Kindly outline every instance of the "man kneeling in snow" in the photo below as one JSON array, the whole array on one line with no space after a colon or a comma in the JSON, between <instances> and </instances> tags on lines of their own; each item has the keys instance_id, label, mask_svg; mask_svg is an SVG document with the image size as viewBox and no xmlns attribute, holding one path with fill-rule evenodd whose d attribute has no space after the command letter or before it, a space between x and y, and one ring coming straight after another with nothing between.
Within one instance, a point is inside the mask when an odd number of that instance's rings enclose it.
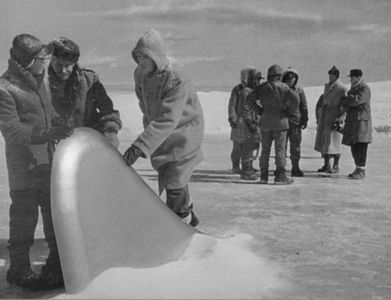
<instances>
[{"instance_id":1,"label":"man kneeling in snow","mask_svg":"<svg viewBox=\"0 0 391 300\"><path fill-rule=\"evenodd\" d=\"M123 154L128 165L132 165L139 157L150 157L152 165L158 172L159 194L165 189L167 198L166 204L182 219L193 226L197 226L199 222L194 213L189 194L188 183L194 168L202 159L201 144L204 132L203 112L197 95L190 80L184 77L170 66L163 43L158 32L152 29L144 34L139 40L132 52L133 58L138 65L134 73L136 95L139 100L139 105L143 115L144 132L140 134L128 150Z\"/></svg>"}]
</instances>

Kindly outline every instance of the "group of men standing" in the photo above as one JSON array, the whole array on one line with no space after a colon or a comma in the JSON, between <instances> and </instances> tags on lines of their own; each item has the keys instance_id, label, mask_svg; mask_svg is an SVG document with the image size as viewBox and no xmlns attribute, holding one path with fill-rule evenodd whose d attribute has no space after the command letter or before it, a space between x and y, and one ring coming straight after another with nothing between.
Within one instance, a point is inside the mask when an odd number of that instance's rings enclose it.
<instances>
[{"instance_id":1,"label":"group of men standing","mask_svg":"<svg viewBox=\"0 0 391 300\"><path fill-rule=\"evenodd\" d=\"M301 155L302 130L308 127L308 109L306 97L303 89L298 85L299 75L295 69L289 68L284 71L279 65L271 65L268 70L266 82L261 83L262 76L260 72L253 68L247 67L241 71L241 83L233 88L229 101L228 110L228 120L231 127L231 139L234 145L231 154L232 169L233 173L241 174L241 178L247 180L257 180L256 171L253 167L253 162L257 157L261 143L261 153L259 161L260 171L260 184L267 184L269 179L269 161L272 143L274 142L276 168L274 172L274 184L291 184L294 180L286 176L286 167L287 145L290 144L291 176L301 177L305 175L299 167ZM339 80L340 71L334 66L328 71L329 81L325 85L324 92L317 101L315 114L317 123L317 130L314 149L321 153L325 163L317 172L339 173L340 144L350 146L356 169L347 177L351 179L364 179L368 144L372 141L372 129L370 103L370 90L367 84L362 80L362 72L359 68L351 70L349 75L352 87L348 90ZM252 74L259 74L255 81ZM332 157L334 166L329 165Z\"/></svg>"}]
</instances>

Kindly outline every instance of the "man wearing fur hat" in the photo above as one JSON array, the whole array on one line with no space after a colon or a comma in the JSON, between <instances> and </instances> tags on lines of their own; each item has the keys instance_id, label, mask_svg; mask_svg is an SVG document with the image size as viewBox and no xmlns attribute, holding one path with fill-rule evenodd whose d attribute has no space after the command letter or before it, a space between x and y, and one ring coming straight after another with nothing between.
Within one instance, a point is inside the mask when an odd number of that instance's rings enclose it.
<instances>
[{"instance_id":1,"label":"man wearing fur hat","mask_svg":"<svg viewBox=\"0 0 391 300\"><path fill-rule=\"evenodd\" d=\"M71 134L71 129L65 125L55 112L51 104L50 93L47 80L46 65L50 58L49 48L43 45L39 39L29 34L19 34L13 40L11 49L8 70L0 77L0 129L5 141L6 157L11 201L10 212L10 226L8 246L10 258L10 265L7 275L7 281L24 288L38 289L55 287L63 285L56 241L52 221L50 198L50 180L51 162L55 143ZM29 252L34 240L34 235L37 224L39 206L41 210L45 237L49 250L49 255L39 277L31 268Z\"/></svg>"},{"instance_id":2,"label":"man wearing fur hat","mask_svg":"<svg viewBox=\"0 0 391 300\"><path fill-rule=\"evenodd\" d=\"M113 103L99 79L97 74L91 70L81 68L78 63L80 55L79 47L76 43L69 39L64 37L58 37L49 44L53 50L51 61L48 70L50 87L52 96L52 102L56 111L72 128L83 127L90 127L102 133L111 144L117 148L119 145L117 134L122 125L120 118L119 112L113 108Z\"/></svg>"},{"instance_id":3,"label":"man wearing fur hat","mask_svg":"<svg viewBox=\"0 0 391 300\"><path fill-rule=\"evenodd\" d=\"M299 161L301 157L301 152L302 130L307 127L308 119L308 110L306 97L304 91L298 84L299 75L297 71L293 68L289 68L282 74L282 82L286 83L299 98L299 104L296 110L289 118L289 128L287 136L287 143L289 140L290 148L290 156L292 167L291 172L291 176L301 177L304 175L299 166Z\"/></svg>"},{"instance_id":4,"label":"man wearing fur hat","mask_svg":"<svg viewBox=\"0 0 391 300\"><path fill-rule=\"evenodd\" d=\"M159 192L166 191L166 203L181 219L195 227L199 222L193 211L193 205L190 200L188 185L193 169L202 159L201 144L204 133L204 122L202 109L198 97L191 81L170 66L163 42L158 32L153 29L144 34L138 41L132 52L133 58L138 65L134 73L135 89L143 116L144 131L140 134L130 147L124 154L124 160L131 166L139 157L150 158L152 165L158 173Z\"/></svg>"},{"instance_id":5,"label":"man wearing fur hat","mask_svg":"<svg viewBox=\"0 0 391 300\"><path fill-rule=\"evenodd\" d=\"M345 124L343 131L343 135L342 144L350 146L352 155L356 166L355 170L351 174L347 175L349 179L364 179L366 175L365 170L367 155L368 144L372 142L372 122L370 102L371 94L370 88L364 81L362 77L363 73L361 69L352 69L349 74L351 86L346 97L342 98L342 104L347 113Z\"/></svg>"},{"instance_id":6,"label":"man wearing fur hat","mask_svg":"<svg viewBox=\"0 0 391 300\"><path fill-rule=\"evenodd\" d=\"M324 160L324 165L317 172L335 173L339 173L340 148L342 139L342 135L339 129L339 126L344 123L345 115L342 105L342 100L345 95L346 97L347 89L339 80L340 71L334 65L328 72L329 82L325 84L324 91L317 102L316 107L316 111L317 129L315 141L315 150L321 153ZM330 161L332 157L334 160L331 168Z\"/></svg>"},{"instance_id":7,"label":"man wearing fur hat","mask_svg":"<svg viewBox=\"0 0 391 300\"><path fill-rule=\"evenodd\" d=\"M261 116L261 143L262 147L260 161L261 180L260 184L268 184L269 162L271 147L274 140L275 152L275 160L276 168L274 182L276 184L290 184L294 181L286 176L286 145L287 133L289 126L288 117L294 113L298 106L299 100L296 94L286 84L281 82L281 78L283 71L281 67L277 65L272 65L268 70L267 77L267 81L259 85L249 97L249 102L254 103Z\"/></svg>"}]
</instances>

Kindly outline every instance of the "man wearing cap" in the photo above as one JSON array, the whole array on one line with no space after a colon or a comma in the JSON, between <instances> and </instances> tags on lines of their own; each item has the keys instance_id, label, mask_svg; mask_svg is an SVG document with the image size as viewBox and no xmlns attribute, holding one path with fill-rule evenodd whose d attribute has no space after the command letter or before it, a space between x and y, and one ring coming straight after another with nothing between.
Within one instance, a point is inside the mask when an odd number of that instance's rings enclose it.
<instances>
[{"instance_id":1,"label":"man wearing cap","mask_svg":"<svg viewBox=\"0 0 391 300\"><path fill-rule=\"evenodd\" d=\"M8 70L0 77L0 129L5 141L6 157L11 201L10 212L10 226L8 246L10 261L10 265L7 275L7 281L21 287L35 289L51 287L53 282L45 281L36 274L31 268L29 252L34 240L34 234L38 219L38 209L41 209L45 237L49 250L49 256L42 270L46 269L51 260L56 260L59 264L57 246L52 221L50 201L50 172L54 145L57 141L70 135L72 130L65 125L55 112L51 104L50 93L47 81L46 64L50 57L50 50L37 38L29 34L19 34L13 40L10 55ZM59 286L64 283L59 280L55 284Z\"/></svg>"},{"instance_id":2,"label":"man wearing cap","mask_svg":"<svg viewBox=\"0 0 391 300\"><path fill-rule=\"evenodd\" d=\"M260 160L260 167L261 175L260 184L268 184L269 161L271 146L274 140L275 152L275 160L276 168L274 182L276 184L290 184L294 181L286 176L286 156L285 158L287 133L289 126L288 118L295 112L299 104L299 100L296 94L286 84L281 82L281 78L283 71L279 65L272 65L268 70L267 77L267 81L259 85L252 94L249 95L249 102L255 103L255 107L258 107L258 112L261 116L261 142L262 148Z\"/></svg>"},{"instance_id":3,"label":"man wearing cap","mask_svg":"<svg viewBox=\"0 0 391 300\"><path fill-rule=\"evenodd\" d=\"M291 176L303 177L304 175L299 166L299 161L301 157L301 151L302 131L307 127L308 121L308 110L306 97L303 89L298 85L298 81L299 77L298 71L292 68L288 68L282 75L282 82L286 83L291 89L299 98L299 104L296 110L289 118L289 129L287 135L287 143L289 140L290 146L290 156L292 167L291 172Z\"/></svg>"},{"instance_id":4,"label":"man wearing cap","mask_svg":"<svg viewBox=\"0 0 391 300\"><path fill-rule=\"evenodd\" d=\"M48 69L49 81L52 97L52 102L56 111L68 124L71 128L82 127L90 127L102 133L113 146L118 147L119 145L117 134L122 125L120 118L119 112L113 108L113 103L99 79L97 74L91 70L81 68L78 63L80 55L79 47L76 43L69 39L64 37L58 37L49 44L53 50L50 65Z\"/></svg>"},{"instance_id":5,"label":"man wearing cap","mask_svg":"<svg viewBox=\"0 0 391 300\"><path fill-rule=\"evenodd\" d=\"M340 132L340 126L344 123L345 115L342 105L342 100L345 95L346 97L347 89L339 80L340 72L334 65L328 72L329 82L324 85L324 92L317 101L315 114L317 123L317 129L314 149L322 154L324 160L324 164L317 172L334 173L339 173L340 148L342 139L342 135ZM334 158L333 167L331 167L330 162L331 158Z\"/></svg>"},{"instance_id":6,"label":"man wearing cap","mask_svg":"<svg viewBox=\"0 0 391 300\"><path fill-rule=\"evenodd\" d=\"M368 144L372 142L372 124L370 100L371 98L371 92L369 87L362 78L363 74L362 70L358 69L352 69L349 74L351 85L346 97L342 98L342 104L346 112L346 116L345 125L343 131L343 135L342 144L350 146L352 155L356 166L355 170L350 175L349 173L348 178L357 180L364 179L366 175L365 170L367 155Z\"/></svg>"}]
</instances>

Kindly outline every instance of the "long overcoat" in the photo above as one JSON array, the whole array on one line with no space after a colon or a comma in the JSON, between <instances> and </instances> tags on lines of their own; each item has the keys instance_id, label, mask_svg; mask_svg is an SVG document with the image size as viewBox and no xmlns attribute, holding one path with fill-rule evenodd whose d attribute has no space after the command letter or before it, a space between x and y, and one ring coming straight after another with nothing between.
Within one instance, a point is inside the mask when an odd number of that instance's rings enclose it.
<instances>
[{"instance_id":1,"label":"long overcoat","mask_svg":"<svg viewBox=\"0 0 391 300\"><path fill-rule=\"evenodd\" d=\"M344 98L342 102L346 112L345 126L343 132L343 136L342 143L345 145L351 145L357 143L372 143L372 122L370 101L371 97L371 92L369 86L365 82L361 81L357 86L351 88L348 92L348 96Z\"/></svg>"},{"instance_id":2,"label":"long overcoat","mask_svg":"<svg viewBox=\"0 0 391 300\"><path fill-rule=\"evenodd\" d=\"M139 100L139 105L143 115L144 132L139 135L133 144L141 150L146 157L150 157L152 166L159 172L159 187L160 193L164 188L171 189L183 188L189 181L194 168L203 158L201 147L204 131L204 121L202 107L192 83L189 79L170 66L160 37L156 31L152 30L141 38L132 52L133 58L137 62L136 54L140 53L148 56L153 60L157 68L155 72L146 75L141 73L137 67L134 74L136 94Z\"/></svg>"},{"instance_id":3,"label":"long overcoat","mask_svg":"<svg viewBox=\"0 0 391 300\"><path fill-rule=\"evenodd\" d=\"M334 122L339 118L344 118L344 114L342 104L342 99L347 93L347 89L338 79L332 83L325 83L324 92L320 97L316 105L316 110L317 128L314 149L323 154L340 154L341 150L340 149L342 138L342 134L339 132L334 130L333 127Z\"/></svg>"}]
</instances>

